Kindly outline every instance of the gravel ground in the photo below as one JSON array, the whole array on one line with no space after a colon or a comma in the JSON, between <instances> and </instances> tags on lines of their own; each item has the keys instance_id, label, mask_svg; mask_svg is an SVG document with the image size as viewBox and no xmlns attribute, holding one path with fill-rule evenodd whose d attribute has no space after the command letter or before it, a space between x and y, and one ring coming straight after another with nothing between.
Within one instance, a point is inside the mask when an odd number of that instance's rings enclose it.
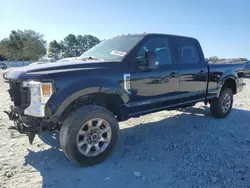
<instances>
[{"instance_id":1,"label":"gravel ground","mask_svg":"<svg viewBox=\"0 0 250 188\"><path fill-rule=\"evenodd\" d=\"M85 168L80 168L71 163L64 155L59 146L58 135L54 133L44 134L35 138L33 145L29 145L27 137L14 132L10 132L7 127L13 124L2 111L7 109L10 103L8 95L6 91L8 87L0 76L0 117L0 187L17 188L55 187L78 188L86 187L101 188L131 187L135 188L144 187L178 187L182 188L189 187L232 187L237 188L246 187L250 187L250 128L249 124L250 118L250 87L249 89L250 80L244 79L247 84L244 91L235 96L234 107L229 117L223 120L216 119L210 116L209 112L209 108L200 103L194 107L173 111L164 111L136 118L120 123L121 132L119 141L115 150L108 159L101 164L93 167Z\"/></svg>"}]
</instances>

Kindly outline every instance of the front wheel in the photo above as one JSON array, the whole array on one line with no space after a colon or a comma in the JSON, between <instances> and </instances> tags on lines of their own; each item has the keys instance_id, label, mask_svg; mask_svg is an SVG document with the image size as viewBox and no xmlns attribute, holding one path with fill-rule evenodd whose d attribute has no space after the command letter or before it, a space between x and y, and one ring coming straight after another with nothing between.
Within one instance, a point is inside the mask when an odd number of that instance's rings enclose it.
<instances>
[{"instance_id":1,"label":"front wheel","mask_svg":"<svg viewBox=\"0 0 250 188\"><path fill-rule=\"evenodd\" d=\"M217 118L224 118L228 116L231 111L233 103L233 94L232 89L228 88L226 88L222 90L220 95L219 98L211 103L210 106L211 115Z\"/></svg>"},{"instance_id":2,"label":"front wheel","mask_svg":"<svg viewBox=\"0 0 250 188\"><path fill-rule=\"evenodd\" d=\"M118 132L119 128L118 122L112 113L106 109L102 107L94 105L88 105L78 109L69 116L64 122L61 129L60 134L60 141L61 147L64 152L68 158L77 164L81 166L89 166L97 164L105 160L112 151L116 144L118 136Z\"/></svg>"}]
</instances>

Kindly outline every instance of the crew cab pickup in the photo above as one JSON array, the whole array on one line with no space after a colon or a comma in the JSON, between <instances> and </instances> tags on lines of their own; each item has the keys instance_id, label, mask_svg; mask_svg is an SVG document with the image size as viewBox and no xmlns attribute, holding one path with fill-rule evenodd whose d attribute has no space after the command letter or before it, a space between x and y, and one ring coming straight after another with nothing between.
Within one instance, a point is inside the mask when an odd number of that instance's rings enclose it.
<instances>
[{"instance_id":1,"label":"crew cab pickup","mask_svg":"<svg viewBox=\"0 0 250 188\"><path fill-rule=\"evenodd\" d=\"M45 131L59 131L61 148L67 157L75 163L81 166L88 166L100 163L112 152L117 142L119 129L118 122L143 115L163 110L170 110L192 106L199 102L210 104L211 116L218 118L226 118L231 111L233 103L233 96L243 90L243 64L208 64L205 60L201 46L197 39L188 37L164 34L133 34L118 36L105 40L84 53L75 60L22 67L6 71L3 76L10 86L9 92L12 103L10 111L6 111L10 119L16 123L13 128L24 134L27 134L31 144L35 135Z\"/></svg>"}]
</instances>

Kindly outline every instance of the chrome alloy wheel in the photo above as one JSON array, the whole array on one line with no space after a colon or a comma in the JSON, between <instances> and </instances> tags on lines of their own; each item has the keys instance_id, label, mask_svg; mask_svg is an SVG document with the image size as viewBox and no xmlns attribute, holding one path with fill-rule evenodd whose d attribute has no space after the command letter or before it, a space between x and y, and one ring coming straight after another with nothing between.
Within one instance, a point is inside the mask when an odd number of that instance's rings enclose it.
<instances>
[{"instance_id":1,"label":"chrome alloy wheel","mask_svg":"<svg viewBox=\"0 0 250 188\"><path fill-rule=\"evenodd\" d=\"M84 155L90 157L96 156L100 154L106 150L111 140L112 133L111 128L108 122L103 119L99 118L95 118L89 120L79 129L76 140L77 147L80 152Z\"/></svg>"},{"instance_id":2,"label":"chrome alloy wheel","mask_svg":"<svg viewBox=\"0 0 250 188\"><path fill-rule=\"evenodd\" d=\"M229 93L226 93L223 97L221 101L221 109L223 113L227 113L230 108L231 104L231 97Z\"/></svg>"}]
</instances>

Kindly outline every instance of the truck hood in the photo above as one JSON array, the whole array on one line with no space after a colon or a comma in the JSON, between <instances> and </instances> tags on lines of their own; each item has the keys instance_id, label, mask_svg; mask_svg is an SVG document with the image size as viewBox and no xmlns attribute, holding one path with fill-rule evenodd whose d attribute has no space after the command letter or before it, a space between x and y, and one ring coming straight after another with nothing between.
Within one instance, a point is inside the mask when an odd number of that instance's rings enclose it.
<instances>
[{"instance_id":1,"label":"truck hood","mask_svg":"<svg viewBox=\"0 0 250 188\"><path fill-rule=\"evenodd\" d=\"M85 70L100 69L109 66L109 65L114 62L93 61L82 61L77 60L79 61L56 62L50 63L40 64L29 66L11 68L5 71L3 74L4 79L9 80L14 80L23 79L21 78L25 75L37 74L36 75L56 73L62 72L75 71Z\"/></svg>"}]
</instances>

